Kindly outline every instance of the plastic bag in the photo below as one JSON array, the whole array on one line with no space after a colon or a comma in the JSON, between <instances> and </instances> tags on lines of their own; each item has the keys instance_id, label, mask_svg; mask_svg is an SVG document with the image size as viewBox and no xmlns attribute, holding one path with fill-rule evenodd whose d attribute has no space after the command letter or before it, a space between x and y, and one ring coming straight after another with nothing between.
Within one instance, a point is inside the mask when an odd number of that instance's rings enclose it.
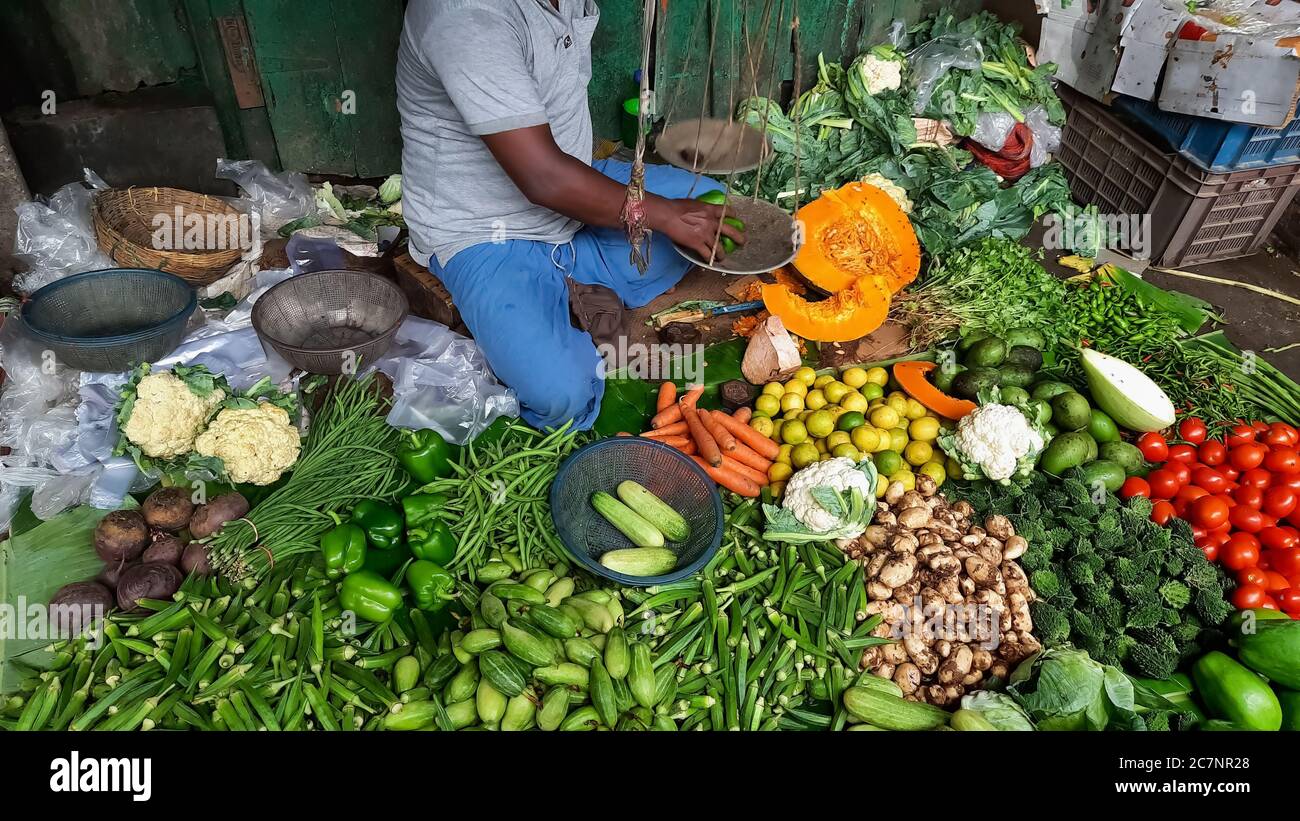
<instances>
[{"instance_id":1,"label":"plastic bag","mask_svg":"<svg viewBox=\"0 0 1300 821\"><path fill-rule=\"evenodd\" d=\"M272 173L262 162L255 160L238 160L218 159L215 176L220 179L232 180L244 192L242 199L260 214L262 229L268 232L274 232L284 225L314 212L314 193L305 175L295 172Z\"/></svg>"},{"instance_id":2,"label":"plastic bag","mask_svg":"<svg viewBox=\"0 0 1300 821\"><path fill-rule=\"evenodd\" d=\"M63 186L46 203L36 200L20 204L15 209L18 215L13 254L26 264L28 270L14 276L13 285L18 292L29 294L63 277L88 271L117 267L110 257L98 248L91 220L91 205L95 189L107 188L102 179L86 168L86 184L76 182Z\"/></svg>"},{"instance_id":3,"label":"plastic bag","mask_svg":"<svg viewBox=\"0 0 1300 821\"><path fill-rule=\"evenodd\" d=\"M1017 121L1009 112L980 112L976 118L976 126L970 138L991 151L997 152L1001 150Z\"/></svg>"},{"instance_id":4,"label":"plastic bag","mask_svg":"<svg viewBox=\"0 0 1300 821\"><path fill-rule=\"evenodd\" d=\"M978 40L972 37L960 37L945 35L922 44L908 53L907 58L911 68L910 83L915 91L914 113L919 115L926 111L936 85L949 69L974 70L979 68L983 60L983 49Z\"/></svg>"},{"instance_id":5,"label":"plastic bag","mask_svg":"<svg viewBox=\"0 0 1300 821\"><path fill-rule=\"evenodd\" d=\"M1042 105L1034 105L1025 110L1025 123L1033 133L1033 141L1030 156L1030 167L1037 167L1047 162L1060 147L1062 128L1049 122L1048 113Z\"/></svg>"},{"instance_id":6,"label":"plastic bag","mask_svg":"<svg viewBox=\"0 0 1300 821\"><path fill-rule=\"evenodd\" d=\"M401 326L390 350L374 364L393 381L394 404L386 420L395 427L434 430L449 441L462 445L468 443L500 416L518 416L519 406L515 393L497 381L480 349L472 340L455 333L442 324L409 316Z\"/></svg>"}]
</instances>

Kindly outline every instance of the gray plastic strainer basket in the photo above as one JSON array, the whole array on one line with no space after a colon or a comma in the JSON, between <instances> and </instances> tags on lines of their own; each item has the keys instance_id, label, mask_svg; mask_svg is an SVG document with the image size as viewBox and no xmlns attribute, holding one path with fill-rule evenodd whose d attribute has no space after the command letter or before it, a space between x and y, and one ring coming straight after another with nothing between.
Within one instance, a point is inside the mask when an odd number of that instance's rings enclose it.
<instances>
[{"instance_id":1,"label":"gray plastic strainer basket","mask_svg":"<svg viewBox=\"0 0 1300 821\"><path fill-rule=\"evenodd\" d=\"M723 530L723 510L720 496L709 477L689 458L670 447L644 438L618 437L599 440L579 449L561 465L550 491L552 514L560 539L573 558L591 573L627 586L646 586L680 580L700 570L719 548ZM634 547L629 540L602 517L591 505L591 495L600 490L615 496L618 483L630 479L643 485L684 517L690 528L690 538L684 543L667 542L666 546L678 554L677 568L666 574L650 577L629 576L609 570L599 563L599 557L607 550Z\"/></svg>"},{"instance_id":2,"label":"gray plastic strainer basket","mask_svg":"<svg viewBox=\"0 0 1300 821\"><path fill-rule=\"evenodd\" d=\"M65 277L38 289L19 311L29 335L54 353L58 362L84 371L113 373L127 370L136 364L155 361L172 352L183 340L189 318L197 308L197 294L183 278L158 270L122 268L88 272Z\"/></svg>"},{"instance_id":3,"label":"gray plastic strainer basket","mask_svg":"<svg viewBox=\"0 0 1300 821\"><path fill-rule=\"evenodd\" d=\"M254 305L251 319L256 333L292 365L310 373L340 374L350 365L374 361L387 351L409 309L408 299L398 286L385 278L364 271L348 270L327 270L294 276L272 287Z\"/></svg>"}]
</instances>

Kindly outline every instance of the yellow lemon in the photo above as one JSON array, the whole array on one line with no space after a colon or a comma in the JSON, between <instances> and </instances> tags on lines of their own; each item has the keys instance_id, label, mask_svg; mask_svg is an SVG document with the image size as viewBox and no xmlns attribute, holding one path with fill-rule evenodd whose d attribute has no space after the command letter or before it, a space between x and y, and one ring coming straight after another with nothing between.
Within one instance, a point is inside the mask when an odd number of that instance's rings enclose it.
<instances>
[{"instance_id":1,"label":"yellow lemon","mask_svg":"<svg viewBox=\"0 0 1300 821\"><path fill-rule=\"evenodd\" d=\"M889 484L888 478L881 474L877 474L876 488L875 494L876 498L882 498L885 494Z\"/></svg>"},{"instance_id":2,"label":"yellow lemon","mask_svg":"<svg viewBox=\"0 0 1300 821\"><path fill-rule=\"evenodd\" d=\"M793 473L793 468L789 463L776 462L771 465L768 471L768 477L771 482L775 482L788 480Z\"/></svg>"},{"instance_id":3,"label":"yellow lemon","mask_svg":"<svg viewBox=\"0 0 1300 821\"><path fill-rule=\"evenodd\" d=\"M903 452L904 457L909 464L918 467L931 460L933 453L933 449L928 442L914 441L907 444Z\"/></svg>"},{"instance_id":4,"label":"yellow lemon","mask_svg":"<svg viewBox=\"0 0 1300 821\"><path fill-rule=\"evenodd\" d=\"M830 449L827 446L825 438L821 439L817 439L813 440L814 446L820 454L828 453Z\"/></svg>"},{"instance_id":5,"label":"yellow lemon","mask_svg":"<svg viewBox=\"0 0 1300 821\"><path fill-rule=\"evenodd\" d=\"M849 411L855 411L861 413L866 413L869 408L869 401L860 393L854 391L843 396L840 405Z\"/></svg>"},{"instance_id":6,"label":"yellow lemon","mask_svg":"<svg viewBox=\"0 0 1300 821\"><path fill-rule=\"evenodd\" d=\"M828 449L832 450L841 445L851 443L851 435L844 431L835 431L826 436L826 442Z\"/></svg>"},{"instance_id":7,"label":"yellow lemon","mask_svg":"<svg viewBox=\"0 0 1300 821\"><path fill-rule=\"evenodd\" d=\"M852 444L845 443L833 449L832 454L836 457L847 458L851 459L855 462L861 461L862 456Z\"/></svg>"},{"instance_id":8,"label":"yellow lemon","mask_svg":"<svg viewBox=\"0 0 1300 821\"><path fill-rule=\"evenodd\" d=\"M771 418L766 416L759 416L751 419L749 426L764 436L770 438L773 431L774 424Z\"/></svg>"},{"instance_id":9,"label":"yellow lemon","mask_svg":"<svg viewBox=\"0 0 1300 821\"><path fill-rule=\"evenodd\" d=\"M839 404L841 401L852 389L840 381L833 381L823 386L822 390L828 401L834 404Z\"/></svg>"},{"instance_id":10,"label":"yellow lemon","mask_svg":"<svg viewBox=\"0 0 1300 821\"><path fill-rule=\"evenodd\" d=\"M785 418L773 419L773 431L770 438L779 443L784 441L781 437L781 432L785 422Z\"/></svg>"},{"instance_id":11,"label":"yellow lemon","mask_svg":"<svg viewBox=\"0 0 1300 821\"><path fill-rule=\"evenodd\" d=\"M889 477L890 482L898 481L902 483L905 491L910 491L915 489L915 474L908 470L900 470Z\"/></svg>"},{"instance_id":12,"label":"yellow lemon","mask_svg":"<svg viewBox=\"0 0 1300 821\"><path fill-rule=\"evenodd\" d=\"M808 385L797 379L793 379L785 384L785 395L796 395L802 398L808 391Z\"/></svg>"},{"instance_id":13,"label":"yellow lemon","mask_svg":"<svg viewBox=\"0 0 1300 821\"><path fill-rule=\"evenodd\" d=\"M851 431L851 440L854 446L864 453L871 453L875 451L879 443L879 436L875 428L868 425L862 425L855 428Z\"/></svg>"},{"instance_id":14,"label":"yellow lemon","mask_svg":"<svg viewBox=\"0 0 1300 821\"><path fill-rule=\"evenodd\" d=\"M872 425L879 428L890 429L895 428L900 422L899 414L894 408L887 406L881 406L870 412L870 421Z\"/></svg>"},{"instance_id":15,"label":"yellow lemon","mask_svg":"<svg viewBox=\"0 0 1300 821\"><path fill-rule=\"evenodd\" d=\"M866 371L866 381L873 384L883 387L888 381L889 375L885 368L881 367L872 367Z\"/></svg>"},{"instance_id":16,"label":"yellow lemon","mask_svg":"<svg viewBox=\"0 0 1300 821\"><path fill-rule=\"evenodd\" d=\"M819 458L819 461L828 461L834 457L831 453L827 452L828 453L822 453Z\"/></svg>"},{"instance_id":17,"label":"yellow lemon","mask_svg":"<svg viewBox=\"0 0 1300 821\"><path fill-rule=\"evenodd\" d=\"M824 408L835 417L837 421L841 415L847 412L841 405L828 405Z\"/></svg>"},{"instance_id":18,"label":"yellow lemon","mask_svg":"<svg viewBox=\"0 0 1300 821\"><path fill-rule=\"evenodd\" d=\"M765 392L755 400L755 413L771 417L777 415L781 410L781 401L780 396Z\"/></svg>"},{"instance_id":19,"label":"yellow lemon","mask_svg":"<svg viewBox=\"0 0 1300 821\"><path fill-rule=\"evenodd\" d=\"M786 485L785 481L771 483L767 488L773 497L778 497L782 496Z\"/></svg>"},{"instance_id":20,"label":"yellow lemon","mask_svg":"<svg viewBox=\"0 0 1300 821\"><path fill-rule=\"evenodd\" d=\"M796 469L801 469L818 460L820 453L813 443L805 442L793 447L791 454L791 462Z\"/></svg>"},{"instance_id":21,"label":"yellow lemon","mask_svg":"<svg viewBox=\"0 0 1300 821\"><path fill-rule=\"evenodd\" d=\"M787 419L781 429L781 439L786 443L797 445L806 441L808 437L807 431L803 422L797 419Z\"/></svg>"},{"instance_id":22,"label":"yellow lemon","mask_svg":"<svg viewBox=\"0 0 1300 821\"><path fill-rule=\"evenodd\" d=\"M817 376L813 383L813 387L819 389L824 387L831 382L836 381L834 375L828 374L822 374L824 375Z\"/></svg>"},{"instance_id":23,"label":"yellow lemon","mask_svg":"<svg viewBox=\"0 0 1300 821\"><path fill-rule=\"evenodd\" d=\"M791 455L794 446L790 444L781 444L775 461L787 464L791 464L792 460Z\"/></svg>"},{"instance_id":24,"label":"yellow lemon","mask_svg":"<svg viewBox=\"0 0 1300 821\"><path fill-rule=\"evenodd\" d=\"M768 395L776 397L778 400L786 392L786 388L782 383L773 381L764 385L762 392L763 395Z\"/></svg>"},{"instance_id":25,"label":"yellow lemon","mask_svg":"<svg viewBox=\"0 0 1300 821\"><path fill-rule=\"evenodd\" d=\"M896 393L888 396L886 400L886 405L896 411L900 416L904 416L908 409L908 402L906 397L900 394Z\"/></svg>"},{"instance_id":26,"label":"yellow lemon","mask_svg":"<svg viewBox=\"0 0 1300 821\"><path fill-rule=\"evenodd\" d=\"M803 395L795 393L787 393L781 397L780 403L782 410L787 411L795 410L796 411L802 411L804 407Z\"/></svg>"},{"instance_id":27,"label":"yellow lemon","mask_svg":"<svg viewBox=\"0 0 1300 821\"><path fill-rule=\"evenodd\" d=\"M840 376L841 381L845 384L853 388L860 388L867 383L867 374L866 370L860 367L854 367L844 370Z\"/></svg>"},{"instance_id":28,"label":"yellow lemon","mask_svg":"<svg viewBox=\"0 0 1300 821\"><path fill-rule=\"evenodd\" d=\"M817 378L817 374L813 368L806 366L802 366L793 374L793 379L803 383L807 387L813 386Z\"/></svg>"},{"instance_id":29,"label":"yellow lemon","mask_svg":"<svg viewBox=\"0 0 1300 821\"><path fill-rule=\"evenodd\" d=\"M812 411L805 421L805 424L810 435L818 438L827 436L834 431L836 422L835 417L830 413L824 410Z\"/></svg>"},{"instance_id":30,"label":"yellow lemon","mask_svg":"<svg viewBox=\"0 0 1300 821\"><path fill-rule=\"evenodd\" d=\"M946 472L949 478L956 479L962 479L963 473L960 463L955 459L951 457L947 457L945 465Z\"/></svg>"},{"instance_id":31,"label":"yellow lemon","mask_svg":"<svg viewBox=\"0 0 1300 821\"><path fill-rule=\"evenodd\" d=\"M782 415L782 419L787 420L794 419L798 419L803 410L799 408L795 408L793 409L785 410Z\"/></svg>"},{"instance_id":32,"label":"yellow lemon","mask_svg":"<svg viewBox=\"0 0 1300 821\"><path fill-rule=\"evenodd\" d=\"M818 389L814 389L809 391L804 400L805 406L810 409L817 410L825 407L828 403L822 390Z\"/></svg>"},{"instance_id":33,"label":"yellow lemon","mask_svg":"<svg viewBox=\"0 0 1300 821\"><path fill-rule=\"evenodd\" d=\"M932 442L937 438L940 427L938 419L931 416L925 416L914 420L909 424L908 431L911 439L922 442Z\"/></svg>"},{"instance_id":34,"label":"yellow lemon","mask_svg":"<svg viewBox=\"0 0 1300 821\"><path fill-rule=\"evenodd\" d=\"M874 428L878 436L879 442L874 452L877 453L892 449L892 445L893 439L888 429L880 428Z\"/></svg>"},{"instance_id":35,"label":"yellow lemon","mask_svg":"<svg viewBox=\"0 0 1300 821\"><path fill-rule=\"evenodd\" d=\"M889 433L891 438L891 449L901 452L905 448L908 443L908 437L905 428L898 427L890 429Z\"/></svg>"},{"instance_id":36,"label":"yellow lemon","mask_svg":"<svg viewBox=\"0 0 1300 821\"><path fill-rule=\"evenodd\" d=\"M906 400L906 408L905 415L908 419L913 420L919 419L927 415L928 412L925 406L916 400L910 398Z\"/></svg>"},{"instance_id":37,"label":"yellow lemon","mask_svg":"<svg viewBox=\"0 0 1300 821\"><path fill-rule=\"evenodd\" d=\"M935 482L937 486L942 486L947 477L946 467L938 461L930 461L920 466L919 472L932 478Z\"/></svg>"}]
</instances>

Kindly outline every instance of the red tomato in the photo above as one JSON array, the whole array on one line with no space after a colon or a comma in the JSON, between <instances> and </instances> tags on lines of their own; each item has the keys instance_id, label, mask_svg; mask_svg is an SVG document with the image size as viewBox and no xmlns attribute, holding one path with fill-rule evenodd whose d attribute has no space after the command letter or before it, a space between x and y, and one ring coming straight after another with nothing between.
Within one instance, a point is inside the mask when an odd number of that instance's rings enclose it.
<instances>
[{"instance_id":1,"label":"red tomato","mask_svg":"<svg viewBox=\"0 0 1300 821\"><path fill-rule=\"evenodd\" d=\"M1160 525L1166 525L1175 514L1174 506L1169 502L1164 500L1154 502L1150 516L1151 520Z\"/></svg>"},{"instance_id":2,"label":"red tomato","mask_svg":"<svg viewBox=\"0 0 1300 821\"><path fill-rule=\"evenodd\" d=\"M1300 548L1288 548L1290 549L1270 550L1268 556L1271 567L1278 572L1290 579L1300 577ZM1291 585L1299 589L1300 585Z\"/></svg>"},{"instance_id":3,"label":"red tomato","mask_svg":"<svg viewBox=\"0 0 1300 821\"><path fill-rule=\"evenodd\" d=\"M1267 588L1269 581L1269 572L1252 566L1237 572L1236 576L1236 580L1239 585L1245 585L1252 584Z\"/></svg>"},{"instance_id":4,"label":"red tomato","mask_svg":"<svg viewBox=\"0 0 1300 821\"><path fill-rule=\"evenodd\" d=\"M1161 499L1170 499L1176 494L1181 485L1177 477L1169 471L1162 468L1152 471L1146 478L1151 489L1152 498Z\"/></svg>"},{"instance_id":5,"label":"red tomato","mask_svg":"<svg viewBox=\"0 0 1300 821\"><path fill-rule=\"evenodd\" d=\"M1276 474L1291 474L1300 473L1300 454L1294 448L1286 447L1278 447L1273 449L1264 457L1263 464L1266 469Z\"/></svg>"},{"instance_id":6,"label":"red tomato","mask_svg":"<svg viewBox=\"0 0 1300 821\"><path fill-rule=\"evenodd\" d=\"M1197 451L1199 460L1206 465L1211 466L1216 466L1222 464L1225 460L1227 456L1227 451L1223 444L1214 440L1202 442Z\"/></svg>"},{"instance_id":7,"label":"red tomato","mask_svg":"<svg viewBox=\"0 0 1300 821\"><path fill-rule=\"evenodd\" d=\"M1233 606L1241 610L1250 609L1262 607L1268 597L1264 587L1257 584L1242 584L1234 592L1232 598Z\"/></svg>"},{"instance_id":8,"label":"red tomato","mask_svg":"<svg viewBox=\"0 0 1300 821\"><path fill-rule=\"evenodd\" d=\"M1185 485L1178 490L1174 497L1175 501L1182 501L1188 505L1203 496L1211 495L1209 491L1201 487L1194 485Z\"/></svg>"},{"instance_id":9,"label":"red tomato","mask_svg":"<svg viewBox=\"0 0 1300 821\"><path fill-rule=\"evenodd\" d=\"M1196 448L1190 445L1184 444L1176 444L1168 447L1168 456L1169 460L1189 464L1196 460L1197 454Z\"/></svg>"},{"instance_id":10,"label":"red tomato","mask_svg":"<svg viewBox=\"0 0 1300 821\"><path fill-rule=\"evenodd\" d=\"M1271 570L1267 572L1267 582L1265 585L1267 591L1272 594L1288 589L1289 585L1288 579L1281 574Z\"/></svg>"},{"instance_id":11,"label":"red tomato","mask_svg":"<svg viewBox=\"0 0 1300 821\"><path fill-rule=\"evenodd\" d=\"M1203 496L1190 503L1190 521L1195 525L1207 530L1213 530L1218 528L1228 521L1230 512L1228 506L1221 500L1212 496Z\"/></svg>"},{"instance_id":12,"label":"red tomato","mask_svg":"<svg viewBox=\"0 0 1300 821\"><path fill-rule=\"evenodd\" d=\"M1246 539L1241 538L1241 534L1234 534L1220 549L1220 557L1223 564L1228 568L1235 571L1257 566L1260 555L1258 543L1253 537Z\"/></svg>"},{"instance_id":13,"label":"red tomato","mask_svg":"<svg viewBox=\"0 0 1300 821\"><path fill-rule=\"evenodd\" d=\"M1178 427L1179 436L1185 441L1193 445L1198 445L1206 441L1207 433L1207 429L1205 424L1200 418L1189 418L1182 421Z\"/></svg>"},{"instance_id":14,"label":"red tomato","mask_svg":"<svg viewBox=\"0 0 1300 821\"><path fill-rule=\"evenodd\" d=\"M1270 515L1281 518L1288 516L1296 509L1298 496L1295 490L1284 486L1272 486L1262 492L1262 509Z\"/></svg>"},{"instance_id":15,"label":"red tomato","mask_svg":"<svg viewBox=\"0 0 1300 821\"><path fill-rule=\"evenodd\" d=\"M1225 456L1225 462L1220 465L1219 469L1222 474L1231 481L1234 481L1238 479L1241 473L1240 471L1226 462L1226 454Z\"/></svg>"},{"instance_id":16,"label":"red tomato","mask_svg":"<svg viewBox=\"0 0 1300 821\"><path fill-rule=\"evenodd\" d=\"M1264 489L1269 487L1272 483L1272 476L1265 470L1258 468L1243 470L1238 479L1238 483L1243 486L1249 486Z\"/></svg>"},{"instance_id":17,"label":"red tomato","mask_svg":"<svg viewBox=\"0 0 1300 821\"><path fill-rule=\"evenodd\" d=\"M1237 505L1230 510L1230 519L1232 526L1238 530L1253 534L1261 530L1263 526L1262 514L1257 510L1241 505Z\"/></svg>"},{"instance_id":18,"label":"red tomato","mask_svg":"<svg viewBox=\"0 0 1300 821\"><path fill-rule=\"evenodd\" d=\"M1250 423L1250 425L1256 433L1258 439L1258 434L1265 433L1269 430L1269 424L1261 420L1257 420Z\"/></svg>"},{"instance_id":19,"label":"red tomato","mask_svg":"<svg viewBox=\"0 0 1300 821\"><path fill-rule=\"evenodd\" d=\"M1225 440L1225 444L1230 448L1235 448L1243 444L1254 441L1256 433L1252 426L1242 424L1238 424L1232 428Z\"/></svg>"},{"instance_id":20,"label":"red tomato","mask_svg":"<svg viewBox=\"0 0 1300 821\"><path fill-rule=\"evenodd\" d=\"M1229 459L1232 465L1240 470L1245 471L1259 467L1268 453L1267 446L1249 441L1230 450Z\"/></svg>"},{"instance_id":21,"label":"red tomato","mask_svg":"<svg viewBox=\"0 0 1300 821\"><path fill-rule=\"evenodd\" d=\"M1145 459L1150 462L1165 462L1169 456L1169 450L1166 440L1157 432L1148 432L1139 437L1136 444Z\"/></svg>"},{"instance_id":22,"label":"red tomato","mask_svg":"<svg viewBox=\"0 0 1300 821\"><path fill-rule=\"evenodd\" d=\"M1239 504L1256 509L1260 509L1263 503L1264 491L1258 488L1247 486L1240 486L1233 492L1233 497Z\"/></svg>"},{"instance_id":23,"label":"red tomato","mask_svg":"<svg viewBox=\"0 0 1300 821\"><path fill-rule=\"evenodd\" d=\"M1281 474L1273 478L1272 484L1290 488L1300 494L1300 474Z\"/></svg>"},{"instance_id":24,"label":"red tomato","mask_svg":"<svg viewBox=\"0 0 1300 821\"><path fill-rule=\"evenodd\" d=\"M1275 526L1265 526L1258 532L1257 537L1264 548L1279 550L1283 550L1300 547L1300 538L1288 530Z\"/></svg>"},{"instance_id":25,"label":"red tomato","mask_svg":"<svg viewBox=\"0 0 1300 821\"><path fill-rule=\"evenodd\" d=\"M1216 563L1218 556L1221 545L1207 539L1203 539L1195 542L1202 551L1207 561Z\"/></svg>"},{"instance_id":26,"label":"red tomato","mask_svg":"<svg viewBox=\"0 0 1300 821\"><path fill-rule=\"evenodd\" d=\"M1211 493L1218 493L1225 492L1229 481L1213 468L1209 467L1199 467L1192 472L1191 480L1195 486L1202 488Z\"/></svg>"},{"instance_id":27,"label":"red tomato","mask_svg":"<svg viewBox=\"0 0 1300 821\"><path fill-rule=\"evenodd\" d=\"M1180 486L1186 485L1191 480L1191 469L1189 465L1185 463L1171 459L1161 469L1173 475Z\"/></svg>"},{"instance_id":28,"label":"red tomato","mask_svg":"<svg viewBox=\"0 0 1300 821\"><path fill-rule=\"evenodd\" d=\"M1144 478L1134 476L1126 479L1123 484L1119 492L1120 497L1126 499L1136 496L1140 496L1145 498L1149 498L1151 494L1151 488L1148 482Z\"/></svg>"},{"instance_id":29,"label":"red tomato","mask_svg":"<svg viewBox=\"0 0 1300 821\"><path fill-rule=\"evenodd\" d=\"M1281 422L1277 422L1270 425L1268 433L1265 437L1265 443L1271 446L1277 445L1294 447L1300 443L1300 433L1291 425Z\"/></svg>"},{"instance_id":30,"label":"red tomato","mask_svg":"<svg viewBox=\"0 0 1300 821\"><path fill-rule=\"evenodd\" d=\"M1279 607L1276 601L1271 596L1265 595L1264 600L1260 603L1259 608L1272 610L1274 611L1278 611Z\"/></svg>"},{"instance_id":31,"label":"red tomato","mask_svg":"<svg viewBox=\"0 0 1300 821\"><path fill-rule=\"evenodd\" d=\"M1289 614L1295 614L1300 613L1300 588L1292 587L1277 592L1274 597L1283 611Z\"/></svg>"},{"instance_id":32,"label":"red tomato","mask_svg":"<svg viewBox=\"0 0 1300 821\"><path fill-rule=\"evenodd\" d=\"M1278 520L1274 517L1271 516L1266 513L1261 512L1260 515L1261 529L1266 528L1273 527L1278 524Z\"/></svg>"}]
</instances>

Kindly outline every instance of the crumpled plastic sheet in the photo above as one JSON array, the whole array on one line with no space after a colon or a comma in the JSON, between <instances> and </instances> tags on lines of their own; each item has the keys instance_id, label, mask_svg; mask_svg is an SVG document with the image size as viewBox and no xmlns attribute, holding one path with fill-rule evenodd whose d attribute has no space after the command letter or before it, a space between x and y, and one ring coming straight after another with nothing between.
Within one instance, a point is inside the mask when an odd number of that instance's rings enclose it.
<instances>
[{"instance_id":1,"label":"crumpled plastic sheet","mask_svg":"<svg viewBox=\"0 0 1300 821\"><path fill-rule=\"evenodd\" d=\"M262 231L274 232L284 225L308 215L315 209L314 193L305 175L295 172L273 173L259 160L239 160L217 159L215 177L233 181L243 192L241 199L260 215Z\"/></svg>"},{"instance_id":2,"label":"crumpled plastic sheet","mask_svg":"<svg viewBox=\"0 0 1300 821\"><path fill-rule=\"evenodd\" d=\"M1061 138L1061 128L1050 122L1045 108L1037 104L1024 109L1025 124L1034 135L1030 150L1030 167L1037 167L1045 163L1059 147ZM1016 121L1011 114L1004 112L981 112L976 119L976 127L970 138L992 151L1001 151Z\"/></svg>"},{"instance_id":3,"label":"crumpled plastic sheet","mask_svg":"<svg viewBox=\"0 0 1300 821\"><path fill-rule=\"evenodd\" d=\"M1286 0L1273 4L1260 0L1198 0L1195 9L1191 12L1196 23L1209 31L1228 34L1246 34L1259 39L1279 39L1300 35L1300 16L1291 0ZM1160 0L1165 7L1177 11L1187 11L1187 3L1176 0Z\"/></svg>"},{"instance_id":4,"label":"crumpled plastic sheet","mask_svg":"<svg viewBox=\"0 0 1300 821\"><path fill-rule=\"evenodd\" d=\"M916 92L913 113L919 115L926 111L936 85L950 69L973 70L979 68L983 60L983 49L978 40L972 37L960 37L952 35L944 35L919 45L907 54L910 71L911 83Z\"/></svg>"},{"instance_id":5,"label":"crumpled plastic sheet","mask_svg":"<svg viewBox=\"0 0 1300 821\"><path fill-rule=\"evenodd\" d=\"M94 191L108 186L92 171L85 169L86 183L75 182L62 186L46 203L38 200L22 203L15 209L18 215L13 254L26 264L27 270L14 276L13 287L21 293L29 294L46 285L72 274L117 267L110 257L99 249L94 233L90 213Z\"/></svg>"}]
</instances>

